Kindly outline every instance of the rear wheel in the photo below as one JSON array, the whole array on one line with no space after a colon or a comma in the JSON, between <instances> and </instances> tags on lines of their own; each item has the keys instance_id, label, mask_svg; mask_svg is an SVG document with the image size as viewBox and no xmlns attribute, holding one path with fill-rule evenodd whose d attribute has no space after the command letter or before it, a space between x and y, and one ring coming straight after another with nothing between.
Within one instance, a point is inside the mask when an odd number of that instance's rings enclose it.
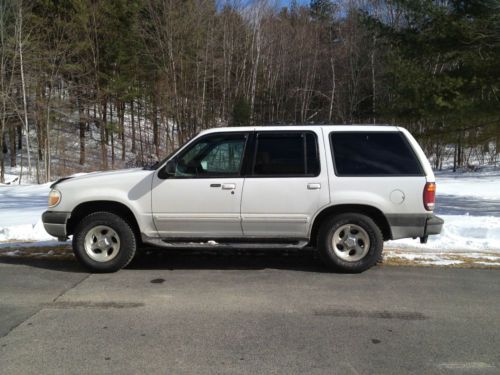
<instances>
[{"instance_id":1,"label":"rear wheel","mask_svg":"<svg viewBox=\"0 0 500 375\"><path fill-rule=\"evenodd\" d=\"M137 245L135 235L128 222L117 215L109 212L97 212L89 215L82 219L76 228L73 237L73 250L76 257L85 267L94 272L114 272L128 265L134 256L136 251Z\"/></svg>"},{"instance_id":2,"label":"rear wheel","mask_svg":"<svg viewBox=\"0 0 500 375\"><path fill-rule=\"evenodd\" d=\"M383 248L383 237L380 229L372 219L366 215L355 213L338 214L330 218L321 225L318 236L318 248L321 257L327 266L349 272L361 272L373 266L381 256Z\"/></svg>"}]
</instances>

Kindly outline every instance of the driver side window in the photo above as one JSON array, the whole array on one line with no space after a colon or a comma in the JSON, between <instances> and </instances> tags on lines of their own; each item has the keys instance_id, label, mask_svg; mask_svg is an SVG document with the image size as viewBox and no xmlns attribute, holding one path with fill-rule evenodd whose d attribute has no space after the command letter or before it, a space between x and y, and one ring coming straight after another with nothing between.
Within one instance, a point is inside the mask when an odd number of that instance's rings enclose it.
<instances>
[{"instance_id":1,"label":"driver side window","mask_svg":"<svg viewBox=\"0 0 500 375\"><path fill-rule=\"evenodd\" d=\"M175 177L203 177L228 177L239 176L243 158L245 146L247 139L247 134L215 134L210 136L204 137L190 147L180 155L178 159L175 173Z\"/></svg>"}]
</instances>

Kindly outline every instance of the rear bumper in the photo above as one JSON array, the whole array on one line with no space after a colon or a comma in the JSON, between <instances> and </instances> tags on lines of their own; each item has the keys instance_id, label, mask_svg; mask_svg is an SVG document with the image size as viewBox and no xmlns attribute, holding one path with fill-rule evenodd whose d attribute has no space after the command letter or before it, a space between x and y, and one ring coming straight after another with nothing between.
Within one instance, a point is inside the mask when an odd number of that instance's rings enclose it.
<instances>
[{"instance_id":1,"label":"rear bumper","mask_svg":"<svg viewBox=\"0 0 500 375\"><path fill-rule=\"evenodd\" d=\"M395 215L386 215L391 229L391 239L395 240L403 238L410 238L425 237L429 235L436 235L441 232L444 220L433 214L399 214Z\"/></svg>"},{"instance_id":2,"label":"rear bumper","mask_svg":"<svg viewBox=\"0 0 500 375\"><path fill-rule=\"evenodd\" d=\"M425 236L430 235L436 235L441 233L444 222L445 221L441 218L435 215L432 215L428 218L427 218L425 230Z\"/></svg>"},{"instance_id":3,"label":"rear bumper","mask_svg":"<svg viewBox=\"0 0 500 375\"><path fill-rule=\"evenodd\" d=\"M66 240L67 236L67 222L71 215L71 212L65 212L47 211L42 214L42 221L44 225L45 230L51 235L58 238L60 240Z\"/></svg>"}]
</instances>

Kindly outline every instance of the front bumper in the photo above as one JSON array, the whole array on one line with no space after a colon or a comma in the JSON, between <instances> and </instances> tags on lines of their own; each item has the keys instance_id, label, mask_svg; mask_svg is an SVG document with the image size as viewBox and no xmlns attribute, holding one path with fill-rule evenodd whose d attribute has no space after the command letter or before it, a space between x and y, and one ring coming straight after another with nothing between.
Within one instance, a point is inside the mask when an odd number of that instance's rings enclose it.
<instances>
[{"instance_id":1,"label":"front bumper","mask_svg":"<svg viewBox=\"0 0 500 375\"><path fill-rule=\"evenodd\" d=\"M71 215L70 212L46 211L42 214L42 221L44 225L45 230L51 235L57 238L62 241L65 241L67 238L67 222Z\"/></svg>"}]
</instances>

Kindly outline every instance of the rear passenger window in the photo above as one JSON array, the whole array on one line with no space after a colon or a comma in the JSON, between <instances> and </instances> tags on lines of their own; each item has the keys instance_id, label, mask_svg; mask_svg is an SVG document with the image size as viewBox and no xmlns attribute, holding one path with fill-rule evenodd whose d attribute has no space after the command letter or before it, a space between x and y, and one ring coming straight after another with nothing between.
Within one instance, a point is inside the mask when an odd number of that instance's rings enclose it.
<instances>
[{"instance_id":1,"label":"rear passenger window","mask_svg":"<svg viewBox=\"0 0 500 375\"><path fill-rule=\"evenodd\" d=\"M334 160L335 169L338 176L413 176L422 175L422 170L417 158L412 149L402 134L398 132L336 132L330 134Z\"/></svg>"},{"instance_id":2,"label":"rear passenger window","mask_svg":"<svg viewBox=\"0 0 500 375\"><path fill-rule=\"evenodd\" d=\"M319 174L320 168L318 154L317 139L315 134L311 132L262 132L257 134L253 173L254 176L279 176L290 177L315 176Z\"/></svg>"}]
</instances>

